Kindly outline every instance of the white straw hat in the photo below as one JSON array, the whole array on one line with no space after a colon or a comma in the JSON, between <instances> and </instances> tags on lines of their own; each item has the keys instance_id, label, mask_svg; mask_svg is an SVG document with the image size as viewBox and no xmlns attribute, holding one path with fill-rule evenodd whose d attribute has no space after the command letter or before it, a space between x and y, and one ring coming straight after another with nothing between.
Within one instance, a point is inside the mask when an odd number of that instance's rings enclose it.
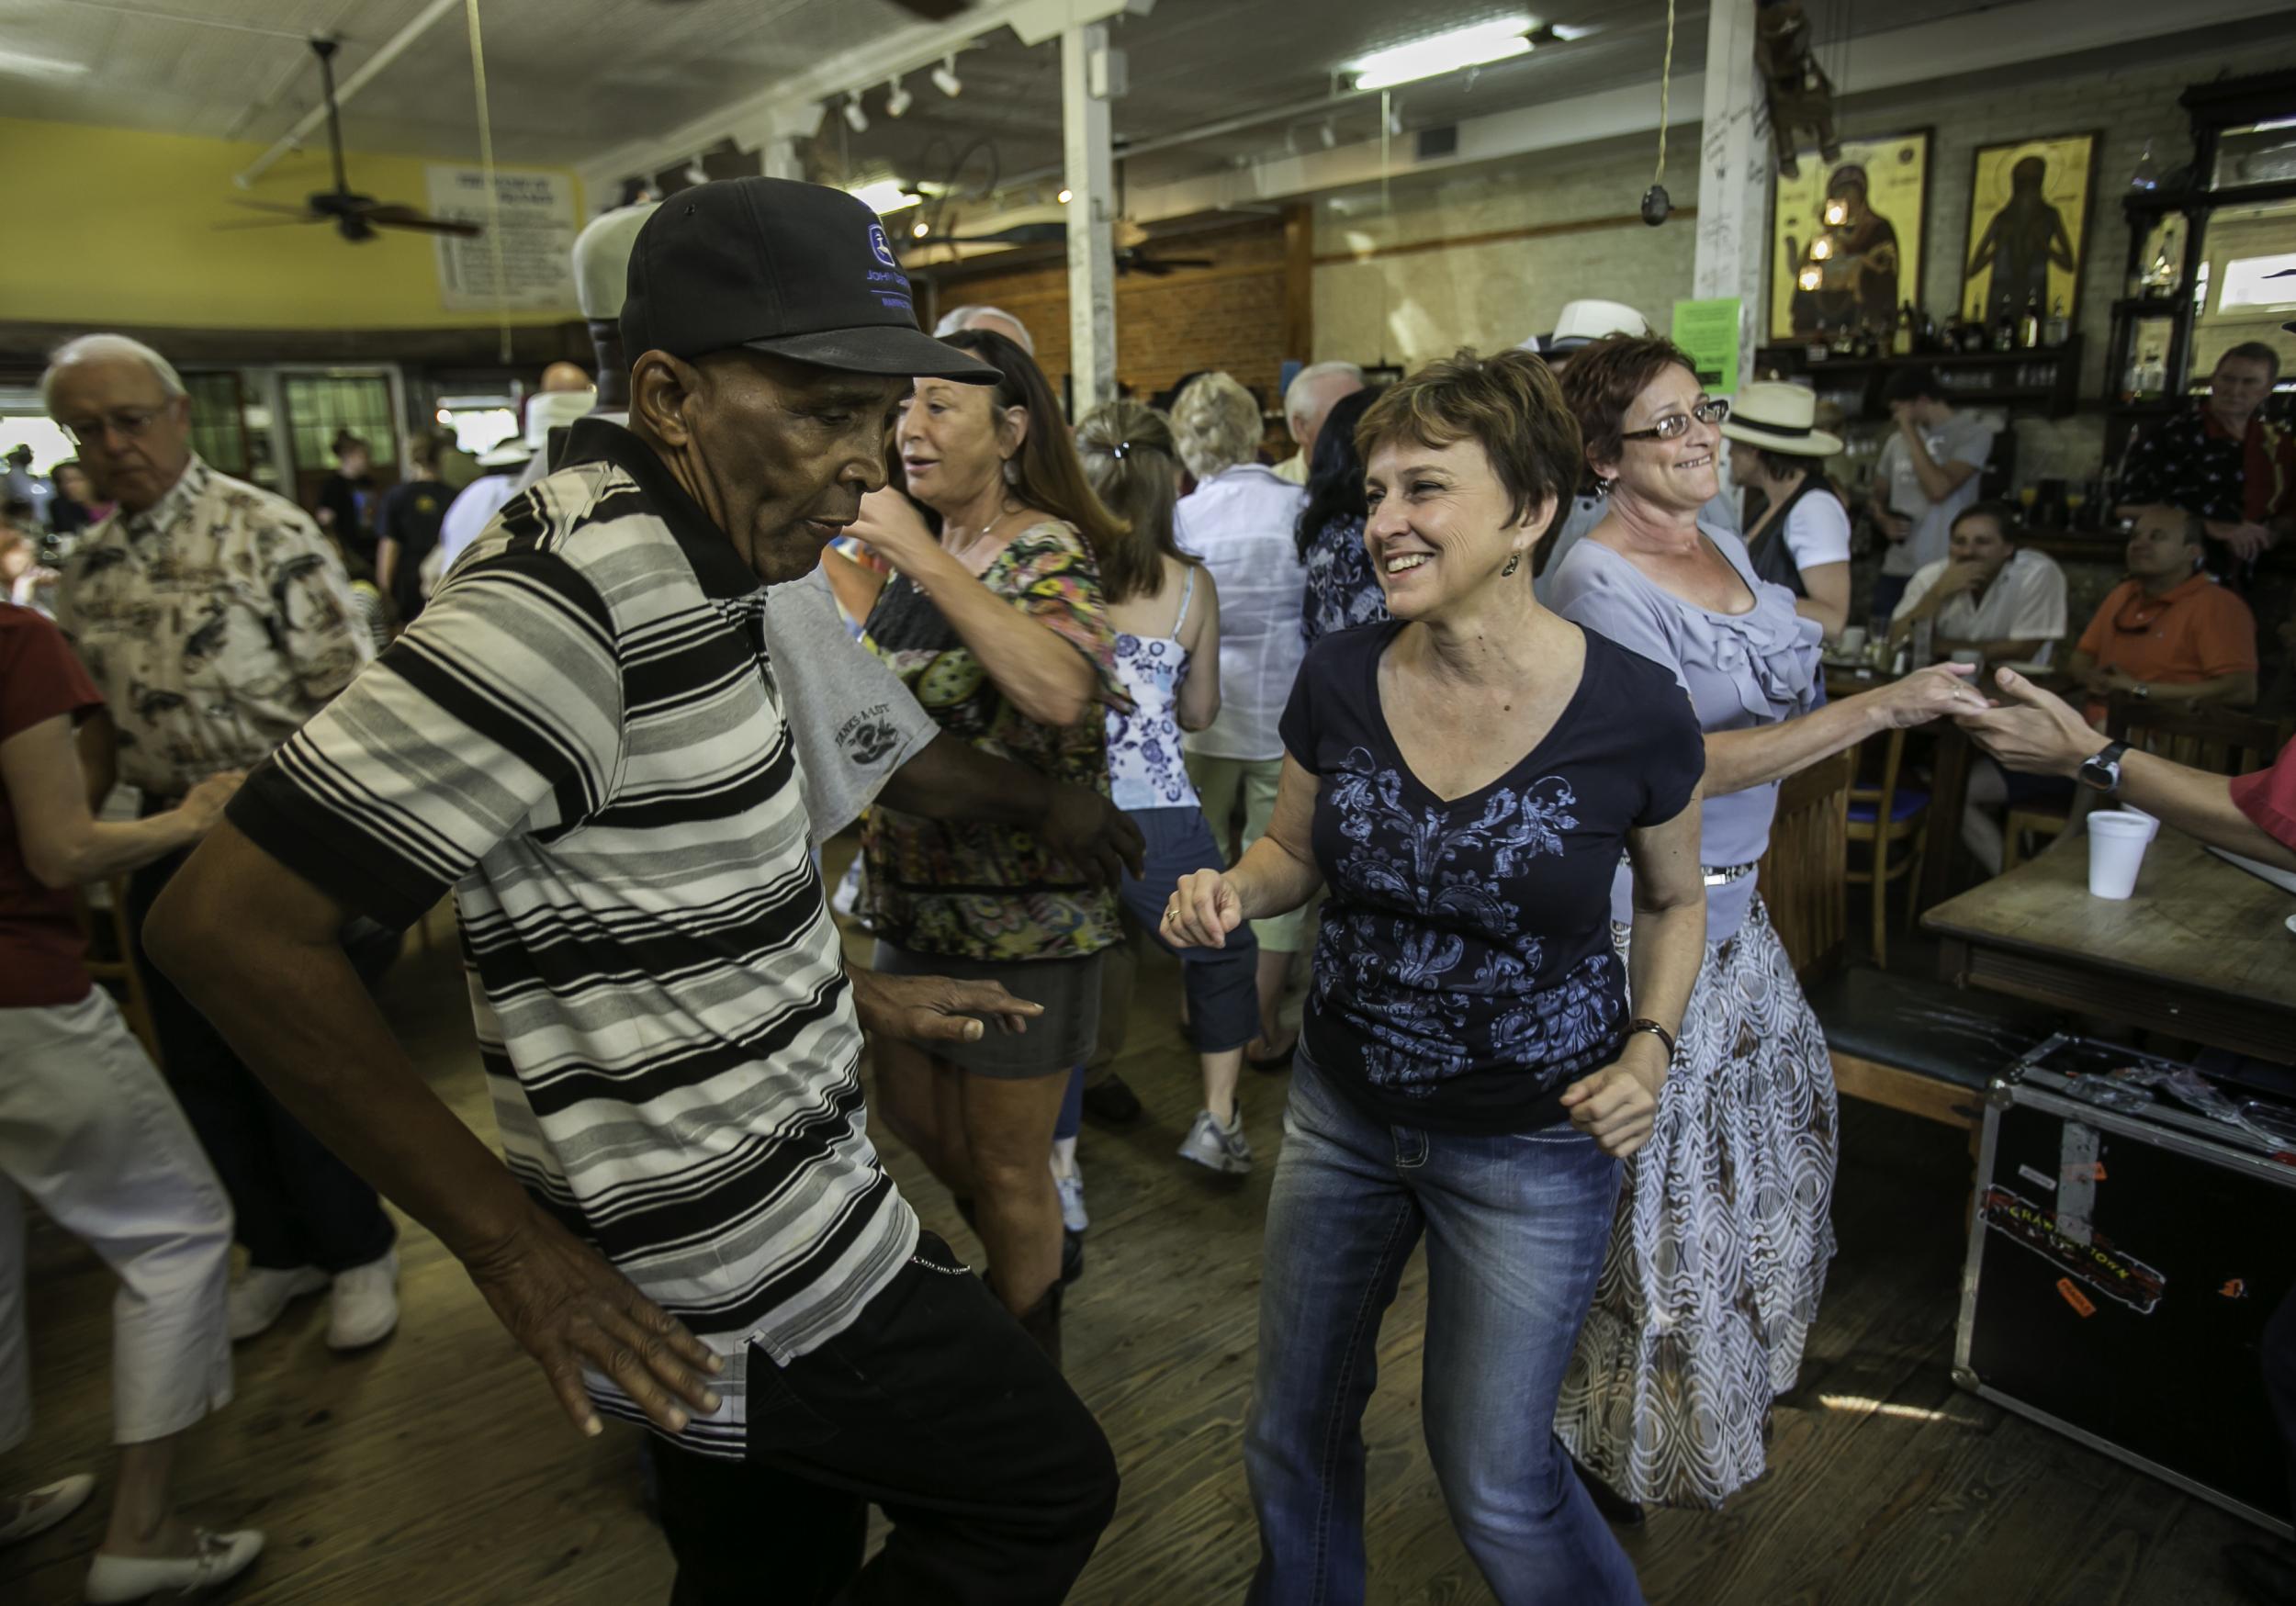
<instances>
[{"instance_id":1,"label":"white straw hat","mask_svg":"<svg viewBox=\"0 0 2296 1606\"><path fill-rule=\"evenodd\" d=\"M1742 385L1732 401L1730 414L1721 427L1723 434L1729 439L1787 455L1823 457L1840 452L1843 444L1837 435L1814 428L1817 398L1810 390L1789 383L1768 381Z\"/></svg>"},{"instance_id":2,"label":"white straw hat","mask_svg":"<svg viewBox=\"0 0 2296 1606\"><path fill-rule=\"evenodd\" d=\"M1539 342L1536 349L1552 355L1575 351L1595 341L1617 334L1646 336L1651 332L1647 320L1633 308L1618 302L1598 299L1583 299L1568 302L1560 311L1554 331Z\"/></svg>"}]
</instances>

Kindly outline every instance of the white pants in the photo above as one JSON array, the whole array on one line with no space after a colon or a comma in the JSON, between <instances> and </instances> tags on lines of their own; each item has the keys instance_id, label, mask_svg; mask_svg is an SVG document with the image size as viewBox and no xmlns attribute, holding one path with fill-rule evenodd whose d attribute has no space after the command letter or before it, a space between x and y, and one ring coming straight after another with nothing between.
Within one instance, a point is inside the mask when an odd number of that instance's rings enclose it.
<instances>
[{"instance_id":1,"label":"white pants","mask_svg":"<svg viewBox=\"0 0 2296 1606\"><path fill-rule=\"evenodd\" d=\"M98 987L78 1005L40 1008L0 1008L0 1452L28 1437L31 1417L25 1303L24 1221L18 1188L104 1259L121 1281L114 1304L113 1411L116 1443L140 1443L178 1432L231 1399L232 1378L226 1307L232 1221L228 1199L179 1106L107 994Z\"/></svg>"}]
</instances>

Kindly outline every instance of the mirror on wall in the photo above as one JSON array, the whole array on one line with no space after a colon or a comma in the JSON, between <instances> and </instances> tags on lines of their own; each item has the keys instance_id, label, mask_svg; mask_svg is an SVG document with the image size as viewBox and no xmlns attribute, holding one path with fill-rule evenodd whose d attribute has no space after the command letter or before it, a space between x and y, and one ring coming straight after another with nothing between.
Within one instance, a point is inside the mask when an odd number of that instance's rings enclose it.
<instances>
[{"instance_id":1,"label":"mirror on wall","mask_svg":"<svg viewBox=\"0 0 2296 1606\"><path fill-rule=\"evenodd\" d=\"M2205 251L2194 288L2196 314L2188 378L2190 387L2203 388L2222 353L2239 343L2261 341L2281 355L2281 390L2296 389L2296 337L2280 327L2296 317L2296 275L2275 277L2296 268L2296 201L2282 201L2224 208L2212 213L2204 238ZM2296 140L2296 127L2282 136Z\"/></svg>"}]
</instances>

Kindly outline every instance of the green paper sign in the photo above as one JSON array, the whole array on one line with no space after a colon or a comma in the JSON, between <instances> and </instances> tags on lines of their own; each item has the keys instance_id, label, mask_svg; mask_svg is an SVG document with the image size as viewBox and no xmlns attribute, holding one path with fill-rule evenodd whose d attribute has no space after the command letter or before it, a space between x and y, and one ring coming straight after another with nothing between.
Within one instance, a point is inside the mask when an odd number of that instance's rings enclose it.
<instances>
[{"instance_id":1,"label":"green paper sign","mask_svg":"<svg viewBox=\"0 0 2296 1606\"><path fill-rule=\"evenodd\" d=\"M1671 337L1691 356L1704 388L1715 395L1732 396L1738 387L1740 343L1741 301L1738 297L1679 301L1673 304Z\"/></svg>"}]
</instances>

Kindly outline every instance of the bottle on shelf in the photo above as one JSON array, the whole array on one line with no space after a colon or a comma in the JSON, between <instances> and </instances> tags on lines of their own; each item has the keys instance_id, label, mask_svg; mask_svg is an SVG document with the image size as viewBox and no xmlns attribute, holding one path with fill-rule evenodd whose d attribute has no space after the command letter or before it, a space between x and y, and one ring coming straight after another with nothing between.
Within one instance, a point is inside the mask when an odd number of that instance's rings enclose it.
<instances>
[{"instance_id":1,"label":"bottle on shelf","mask_svg":"<svg viewBox=\"0 0 2296 1606\"><path fill-rule=\"evenodd\" d=\"M2051 312L2043 326L2043 343L2051 349L2062 348L2069 341L2070 326L2064 298L2060 296L2054 300Z\"/></svg>"},{"instance_id":2,"label":"bottle on shelf","mask_svg":"<svg viewBox=\"0 0 2296 1606\"><path fill-rule=\"evenodd\" d=\"M1915 349L1916 318L1912 305L1909 301L1900 307L1891 338L1890 354L1901 357L1912 355Z\"/></svg>"},{"instance_id":3,"label":"bottle on shelf","mask_svg":"<svg viewBox=\"0 0 2296 1606\"><path fill-rule=\"evenodd\" d=\"M2016 321L2005 308L1994 321L1991 331L1991 347L1995 353L2009 353L2017 348L2017 330Z\"/></svg>"},{"instance_id":4,"label":"bottle on shelf","mask_svg":"<svg viewBox=\"0 0 2296 1606\"><path fill-rule=\"evenodd\" d=\"M2017 327L2017 348L2023 350L2036 349L2041 343L2043 317L2039 295L2030 294Z\"/></svg>"},{"instance_id":5,"label":"bottle on shelf","mask_svg":"<svg viewBox=\"0 0 2296 1606\"><path fill-rule=\"evenodd\" d=\"M1934 353L1940 346L1938 325L1931 314L1925 310L1920 314L1919 326L1917 331L1917 349L1923 354Z\"/></svg>"},{"instance_id":6,"label":"bottle on shelf","mask_svg":"<svg viewBox=\"0 0 2296 1606\"><path fill-rule=\"evenodd\" d=\"M1964 321L1962 349L1964 354L1981 354L1989 348L1989 331L1982 317L1974 317Z\"/></svg>"}]
</instances>

